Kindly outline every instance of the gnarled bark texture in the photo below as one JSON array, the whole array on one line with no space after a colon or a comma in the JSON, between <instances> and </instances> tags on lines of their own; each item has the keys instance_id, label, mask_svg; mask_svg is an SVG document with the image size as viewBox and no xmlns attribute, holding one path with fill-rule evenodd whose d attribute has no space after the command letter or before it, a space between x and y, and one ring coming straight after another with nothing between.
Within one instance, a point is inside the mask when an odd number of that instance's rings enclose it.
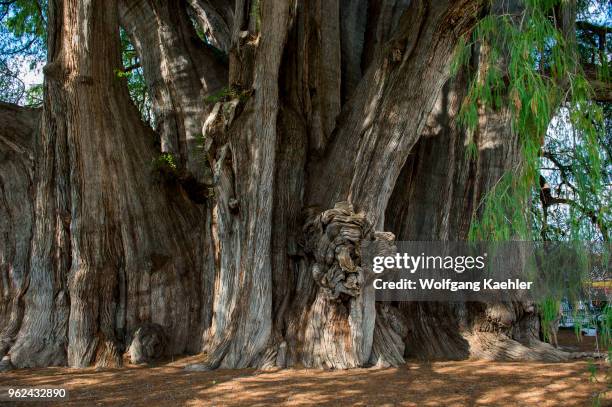
<instances>
[{"instance_id":1,"label":"gnarled bark texture","mask_svg":"<svg viewBox=\"0 0 612 407\"><path fill-rule=\"evenodd\" d=\"M76 367L117 365L121 363L121 353L134 330L143 322L157 322L169 331L167 353L174 354L199 351L201 325L206 319L202 305L206 283L203 272L204 245L199 230L203 218L201 209L192 204L178 185L164 187L152 181L152 163L156 155L153 133L138 119L138 113L130 102L125 85L114 73L119 66L118 14L116 2L50 1L49 18L49 61L45 69L45 101L36 166L36 224L34 228L28 290L24 296L25 312L19 333L10 352L12 363L18 367L63 364Z\"/></svg>"},{"instance_id":2,"label":"gnarled bark texture","mask_svg":"<svg viewBox=\"0 0 612 407\"><path fill-rule=\"evenodd\" d=\"M33 185L34 149L39 121L40 111L7 104L0 102L0 276L0 355L4 355L12 345L20 326L23 315L23 297L28 287L28 276L30 268L30 245L33 223Z\"/></svg>"},{"instance_id":3,"label":"gnarled bark texture","mask_svg":"<svg viewBox=\"0 0 612 407\"><path fill-rule=\"evenodd\" d=\"M480 152L475 160L465 154L467 135L455 122L467 82L466 77L450 78L449 68L458 38L471 32L485 5L481 0L400 0L260 1L51 0L49 12L49 62L45 69L45 97L40 134L34 142L36 112L20 111L18 118L31 124L0 132L0 154L13 154L0 162L0 232L9 235L0 246L2 347L16 367L66 365L78 367L118 365L126 350L137 363L166 355L203 352L201 369L303 365L334 368L399 365L407 355L442 358L563 358L537 341L537 317L529 304L377 304L362 265L361 245L366 241L382 253L393 250L395 240L463 240L482 199L506 170L521 164L517 138L510 132L507 112L481 112L481 124L473 138ZM120 68L119 27L125 28L139 56L153 105L155 130L142 123L116 70ZM176 157L176 168L160 180L154 164L162 152ZM205 44L197 35L197 29L208 38ZM223 97L210 97L223 88Z\"/></svg>"}]
</instances>

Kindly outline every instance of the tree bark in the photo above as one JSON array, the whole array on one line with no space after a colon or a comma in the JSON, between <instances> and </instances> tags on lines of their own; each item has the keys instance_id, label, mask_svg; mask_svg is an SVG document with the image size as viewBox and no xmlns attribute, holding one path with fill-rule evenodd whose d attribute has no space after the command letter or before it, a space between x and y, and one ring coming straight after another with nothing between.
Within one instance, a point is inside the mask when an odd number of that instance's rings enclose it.
<instances>
[{"instance_id":1,"label":"tree bark","mask_svg":"<svg viewBox=\"0 0 612 407\"><path fill-rule=\"evenodd\" d=\"M11 180L10 194L0 188L0 212L12 214L0 226L3 234L16 229L15 204L29 195L35 204L19 208L37 222L20 224L19 238L0 246L2 285L1 321L11 321L0 337L15 366L109 366L121 364L121 354L129 349L134 361L145 361L157 356L202 352L203 362L194 369L288 366L343 368L402 364L405 356L440 357L555 358L534 340L538 329L533 308L517 303L504 307L494 304L377 304L361 264L361 243L370 242L382 253L391 251L396 240L464 240L481 201L505 171L520 164L519 140L510 131L508 111L482 112L478 131L472 136L458 126L456 116L467 86L466 76L450 80L450 63L458 38L471 32L485 4L480 0L291 1L235 0L233 9L219 1L52 0L49 11L49 61L45 69L45 99L40 136L32 143L33 126L14 125L15 131L0 132L0 148L20 149L36 159L0 161L0 187ZM140 57L153 106L155 131L142 122L128 95L125 82L114 74L120 67L119 24L127 31ZM154 164L162 153L172 153L178 167L159 180ZM196 36L195 20L218 48L228 53L229 64ZM475 159L466 156L466 141L473 140L480 151ZM212 103L204 100L224 87L227 94Z\"/></svg>"},{"instance_id":2,"label":"tree bark","mask_svg":"<svg viewBox=\"0 0 612 407\"><path fill-rule=\"evenodd\" d=\"M357 211L366 213L367 223L348 241L327 230L335 224L322 220L322 235L317 243L309 266L313 274L327 273L327 280L342 280L348 297L338 303L334 297L329 298L329 287L314 288L314 300L304 300L313 289L309 287L303 293L297 292L297 303L294 307L300 315L299 322L292 324L301 331L289 333L295 340L296 359L309 366L352 367L373 363L381 365L396 365L402 361L403 345L402 340L390 341L384 337L402 337L396 332L390 332L392 326L377 324L377 311L372 290L361 286L365 276L352 277L339 254L354 252L354 244L363 239L389 240L391 236L362 233L371 228L382 230L384 226L384 210L408 153L417 140L441 87L449 76L449 65L457 37L468 31L474 23L473 16L480 6L479 2L414 2L403 14L385 46L379 48L369 69L345 107L326 155L309 168L309 183L306 189L305 202L327 209L339 201L349 200L355 207L335 204L340 216L355 217ZM334 260L322 259L329 250L339 253ZM351 254L352 263L360 264L359 255ZM386 343L378 348L379 352L372 352L374 343ZM346 274L338 276L339 268ZM327 210L321 217L330 216Z\"/></svg>"},{"instance_id":3,"label":"tree bark","mask_svg":"<svg viewBox=\"0 0 612 407\"><path fill-rule=\"evenodd\" d=\"M199 23L205 34L211 41L214 46L227 53L230 49L232 37L231 31L233 26L234 12L234 2L222 0L187 0L192 9Z\"/></svg>"},{"instance_id":4,"label":"tree bark","mask_svg":"<svg viewBox=\"0 0 612 407\"><path fill-rule=\"evenodd\" d=\"M428 120L428 125L405 165L387 208L386 228L397 234L399 240L414 241L467 240L471 219L479 217L483 208L482 201L503 175L521 165L521 155L518 134L512 131L510 113L505 109L497 111L482 110L478 127L472 135L457 124L457 115L466 90L465 75L461 75L446 84ZM413 357L436 359L461 359L467 357L506 360L534 359L557 361L569 356L538 341L539 323L535 304L518 301L510 304L452 303L402 303L398 306L408 325L407 354ZM474 155L467 154L466 147L469 142L475 142L478 152Z\"/></svg>"},{"instance_id":5,"label":"tree bark","mask_svg":"<svg viewBox=\"0 0 612 407\"><path fill-rule=\"evenodd\" d=\"M197 335L206 319L202 296L207 282L202 267L205 254L202 236L192 228L201 226L202 211L191 203L179 186L161 185L151 180L152 162L156 156L153 133L140 121L138 112L130 102L125 83L113 73L120 67L117 6L115 1L113 2L51 1L49 11L49 61L45 69L45 100L36 169L36 223L33 236L31 268L25 302L25 314L16 342L10 351L11 361L18 367L66 364L75 367L120 365L122 351L140 323L151 321L166 327L169 338L166 355L199 351L201 341Z\"/></svg>"},{"instance_id":6,"label":"tree bark","mask_svg":"<svg viewBox=\"0 0 612 407\"><path fill-rule=\"evenodd\" d=\"M183 2L176 0L167 2L149 1L122 1L119 5L121 23L130 37L140 58L149 93L152 99L156 130L161 139L161 152L173 154L178 163L182 178L209 185L211 176L203 150L201 137L203 120L210 111L210 104L205 103L206 97L220 91L227 83L227 68L219 55L209 46L205 46L198 38ZM202 196L193 198L203 202Z\"/></svg>"},{"instance_id":7,"label":"tree bark","mask_svg":"<svg viewBox=\"0 0 612 407\"><path fill-rule=\"evenodd\" d=\"M482 106L479 110L479 120L476 129L468 131L458 124L459 109L467 93L469 72L461 72L458 76L446 83L428 119L426 127L405 164L386 210L386 228L397 234L399 240L416 241L467 240L471 221L480 217L484 208L483 200L505 174L515 171L523 165L519 135L512 128L512 119L509 109L505 107L495 110ZM518 301L509 304L453 303L400 303L399 307L408 325L407 352L410 356L424 358L461 358L470 357L502 360L533 359L557 361L566 358L566 354L542 343L538 340L539 322L535 304ZM491 12L519 15L522 6L519 2L495 2ZM488 68L480 60L480 54L486 51L486 45L480 45L473 58L476 62L475 71L481 71ZM467 146L472 143L476 146L477 154L468 154Z\"/></svg>"},{"instance_id":8,"label":"tree bark","mask_svg":"<svg viewBox=\"0 0 612 407\"><path fill-rule=\"evenodd\" d=\"M8 104L0 103L0 252L0 355L4 356L13 343L20 326L24 310L23 297L28 287L30 248L33 220L33 168L35 138L38 131L40 111Z\"/></svg>"},{"instance_id":9,"label":"tree bark","mask_svg":"<svg viewBox=\"0 0 612 407\"><path fill-rule=\"evenodd\" d=\"M215 140L218 166L217 204L220 263L215 279L216 287L212 325L206 336L207 364L212 367L243 367L264 365L271 356L267 351L272 339L272 272L271 249L273 216L274 178L276 169L277 123L279 107L279 70L288 33L292 23L292 10L289 2L266 1L261 4L262 20L260 33L252 32L245 37L250 43L236 44L236 60L253 67L252 96L245 102L242 112L228 131L226 140ZM248 60L250 54L249 47L258 48L253 60ZM246 18L256 18L245 13Z\"/></svg>"}]
</instances>

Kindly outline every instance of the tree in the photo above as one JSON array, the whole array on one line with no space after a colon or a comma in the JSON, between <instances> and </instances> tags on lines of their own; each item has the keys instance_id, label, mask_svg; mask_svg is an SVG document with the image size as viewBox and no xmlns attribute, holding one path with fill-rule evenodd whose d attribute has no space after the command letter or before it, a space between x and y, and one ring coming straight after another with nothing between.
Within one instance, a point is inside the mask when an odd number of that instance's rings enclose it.
<instances>
[{"instance_id":1,"label":"tree","mask_svg":"<svg viewBox=\"0 0 612 407\"><path fill-rule=\"evenodd\" d=\"M473 222L486 215L481 203L508 171L524 165L519 135L512 131L512 109L479 107L477 127L467 128L460 122L462 104L473 80L490 65L483 56L486 43L470 47L471 65L452 78L451 67L457 49L486 15L505 13L480 0L398 1L326 1L104 0L49 0L43 112L5 106L3 118L25 122L2 127L0 147L20 150L33 158L17 166L12 155L1 179L18 180L19 186L3 188L3 213L24 212L0 224L8 237L18 224L21 232L1 247L3 280L1 348L17 367L67 365L76 367L117 365L138 329L153 323L161 326L164 355L204 352L204 368L294 366L341 368L401 364L405 355L459 358L470 356L509 359L564 359L568 355L540 342L537 312L532 304L378 304L364 281L359 244L371 240L386 248L395 240L466 240ZM124 74L141 68L151 105L152 121L145 124L130 98ZM121 64L121 29L138 56L137 68Z\"/></svg>"}]
</instances>

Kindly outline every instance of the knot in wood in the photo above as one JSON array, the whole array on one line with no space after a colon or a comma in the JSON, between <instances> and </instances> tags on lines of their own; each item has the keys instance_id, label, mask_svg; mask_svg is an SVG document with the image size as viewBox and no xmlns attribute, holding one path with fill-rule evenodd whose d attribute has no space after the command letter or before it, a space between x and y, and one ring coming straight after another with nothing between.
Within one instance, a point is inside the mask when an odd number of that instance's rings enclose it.
<instances>
[{"instance_id":1,"label":"knot in wood","mask_svg":"<svg viewBox=\"0 0 612 407\"><path fill-rule=\"evenodd\" d=\"M332 299L338 299L342 293L355 298L361 291L364 280L361 258L360 245L361 241L372 238L373 234L371 225L364 213L355 213L352 205L347 202L338 202L333 208L317 214L313 213L309 214L304 225L305 239L305 252L314 258L310 269L313 277L319 286L323 288Z\"/></svg>"}]
</instances>

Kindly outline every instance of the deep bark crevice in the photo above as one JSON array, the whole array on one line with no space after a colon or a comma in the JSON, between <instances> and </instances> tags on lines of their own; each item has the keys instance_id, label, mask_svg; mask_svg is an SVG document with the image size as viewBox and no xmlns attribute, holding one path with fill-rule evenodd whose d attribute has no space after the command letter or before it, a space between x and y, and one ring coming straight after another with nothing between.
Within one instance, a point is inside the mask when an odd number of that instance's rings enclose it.
<instances>
[{"instance_id":1,"label":"deep bark crevice","mask_svg":"<svg viewBox=\"0 0 612 407\"><path fill-rule=\"evenodd\" d=\"M40 110L25 108L0 102L0 356L4 356L13 344L21 325L24 312L24 295L28 288L28 281L30 266L30 244L34 219L33 195L34 149L39 128Z\"/></svg>"},{"instance_id":2,"label":"deep bark crevice","mask_svg":"<svg viewBox=\"0 0 612 407\"><path fill-rule=\"evenodd\" d=\"M119 65L118 17L116 3L95 3L88 7L76 1L71 4L50 3L49 65L64 73L60 76L46 75L42 128L37 155L35 204L37 220L34 230L28 289L24 297L25 311L20 331L10 352L12 363L18 367L66 364L76 367L118 365L132 333L144 322L156 322L164 326L168 334L167 354L198 352L202 340L192 331L200 332L202 296L205 292L202 275L205 254L200 234L193 233L193 227L201 224L202 211L180 196L169 197L160 185L152 181L150 171L155 154L151 140L153 135L140 120L138 113L130 101L125 84L115 76L113 69ZM73 36L80 38L77 43L62 40ZM92 65L89 58L93 58L98 62Z\"/></svg>"}]
</instances>

